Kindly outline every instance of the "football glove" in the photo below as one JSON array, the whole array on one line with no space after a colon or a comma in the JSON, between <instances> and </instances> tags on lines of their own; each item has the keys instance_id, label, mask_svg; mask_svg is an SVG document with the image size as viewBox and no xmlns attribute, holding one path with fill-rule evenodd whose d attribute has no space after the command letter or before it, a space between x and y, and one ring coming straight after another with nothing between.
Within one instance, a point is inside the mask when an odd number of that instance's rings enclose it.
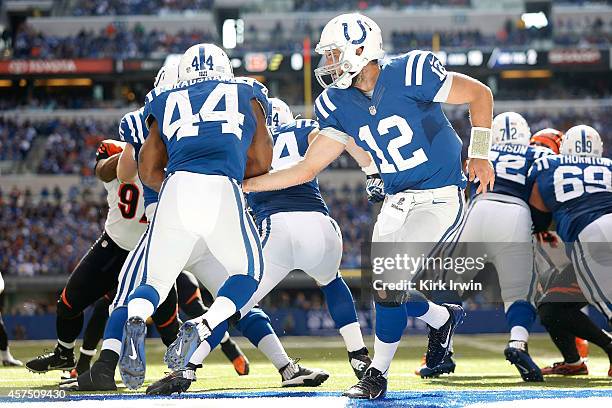
<instances>
[{"instance_id":1,"label":"football glove","mask_svg":"<svg viewBox=\"0 0 612 408\"><path fill-rule=\"evenodd\" d=\"M116 141L114 140L108 139L101 142L100 143L96 152L96 161L108 158L123 151L123 147L125 143Z\"/></svg>"},{"instance_id":2,"label":"football glove","mask_svg":"<svg viewBox=\"0 0 612 408\"><path fill-rule=\"evenodd\" d=\"M384 186L383 181L378 173L370 175L366 176L366 191L368 200L372 203L377 203L383 201L385 197Z\"/></svg>"}]
</instances>

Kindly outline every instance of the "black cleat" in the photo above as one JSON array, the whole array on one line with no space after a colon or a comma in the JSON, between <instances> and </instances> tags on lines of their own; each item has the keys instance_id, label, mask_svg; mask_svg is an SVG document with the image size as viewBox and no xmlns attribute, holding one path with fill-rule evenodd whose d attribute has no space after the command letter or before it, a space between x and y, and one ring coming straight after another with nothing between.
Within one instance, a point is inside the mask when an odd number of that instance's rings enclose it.
<instances>
[{"instance_id":1,"label":"black cleat","mask_svg":"<svg viewBox=\"0 0 612 408\"><path fill-rule=\"evenodd\" d=\"M176 393L182 393L187 391L191 384L191 383L196 381L196 377L195 370L191 368L184 368L170 373L165 377L152 384L147 388L146 393L148 395L170 395Z\"/></svg>"},{"instance_id":2,"label":"black cleat","mask_svg":"<svg viewBox=\"0 0 612 408\"><path fill-rule=\"evenodd\" d=\"M426 358L426 366L433 369L439 366L449 352L452 344L452 338L456 328L462 323L465 316L465 310L460 306L452 304L443 304L442 306L446 307L449 312L449 318L445 324L438 329L434 329L430 325L429 330L429 339Z\"/></svg>"},{"instance_id":3,"label":"black cleat","mask_svg":"<svg viewBox=\"0 0 612 408\"><path fill-rule=\"evenodd\" d=\"M371 363L371 359L369 356L368 350L365 346L364 348L348 353L349 362L357 378L360 380L362 379L367 369Z\"/></svg>"},{"instance_id":4,"label":"black cleat","mask_svg":"<svg viewBox=\"0 0 612 408\"><path fill-rule=\"evenodd\" d=\"M417 370L417 374L422 378L436 378L443 374L447 374L454 373L456 366L455 362L452 358L453 353L449 352L443 360L441 364L434 368L429 368L424 364Z\"/></svg>"},{"instance_id":5,"label":"black cleat","mask_svg":"<svg viewBox=\"0 0 612 408\"><path fill-rule=\"evenodd\" d=\"M69 379L60 383L60 388L69 391L116 391L117 387L114 379L115 369L114 365L97 360L91 367L91 368L76 378Z\"/></svg>"},{"instance_id":6,"label":"black cleat","mask_svg":"<svg viewBox=\"0 0 612 408\"><path fill-rule=\"evenodd\" d=\"M36 373L45 373L54 370L70 370L75 367L75 362L73 349L67 349L57 345L53 352L48 352L26 362L25 366L29 370Z\"/></svg>"},{"instance_id":7,"label":"black cleat","mask_svg":"<svg viewBox=\"0 0 612 408\"><path fill-rule=\"evenodd\" d=\"M299 386L316 387L325 382L329 377L328 373L319 369L308 369L297 364L297 360L291 362L279 370L282 380L282 387L295 387Z\"/></svg>"},{"instance_id":8,"label":"black cleat","mask_svg":"<svg viewBox=\"0 0 612 408\"><path fill-rule=\"evenodd\" d=\"M367 399L372 400L382 398L384 398L387 390L387 380L380 371L375 368L372 367L368 368L363 377L359 382L344 392L342 395L354 399Z\"/></svg>"},{"instance_id":9,"label":"black cleat","mask_svg":"<svg viewBox=\"0 0 612 408\"><path fill-rule=\"evenodd\" d=\"M522 378L526 382L543 382L544 380L542 373L540 369L530 356L528 352L528 346L526 342L522 341L510 341L504 352L506 359L517 368Z\"/></svg>"}]
</instances>

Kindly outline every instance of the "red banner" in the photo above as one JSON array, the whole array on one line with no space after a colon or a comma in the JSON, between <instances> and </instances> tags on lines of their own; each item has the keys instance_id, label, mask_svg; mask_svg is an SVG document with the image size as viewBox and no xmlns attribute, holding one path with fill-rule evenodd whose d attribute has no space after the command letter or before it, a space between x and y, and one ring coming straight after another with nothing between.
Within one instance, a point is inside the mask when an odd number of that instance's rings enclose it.
<instances>
[{"instance_id":1,"label":"red banner","mask_svg":"<svg viewBox=\"0 0 612 408\"><path fill-rule=\"evenodd\" d=\"M50 74L71 74L112 73L114 68L112 59L60 59L56 60L22 60L0 61L0 74L21 75Z\"/></svg>"}]
</instances>

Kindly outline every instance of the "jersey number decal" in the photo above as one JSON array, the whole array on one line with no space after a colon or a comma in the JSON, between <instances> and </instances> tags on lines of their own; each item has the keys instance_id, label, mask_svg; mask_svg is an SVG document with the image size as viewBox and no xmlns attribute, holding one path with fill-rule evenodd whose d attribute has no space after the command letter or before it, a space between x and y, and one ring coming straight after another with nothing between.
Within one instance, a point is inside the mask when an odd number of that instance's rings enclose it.
<instances>
[{"instance_id":1,"label":"jersey number decal","mask_svg":"<svg viewBox=\"0 0 612 408\"><path fill-rule=\"evenodd\" d=\"M500 155L500 152L491 151L490 155L490 159L495 162L495 172L496 176L504 179L518 183L525 186L526 176L518 173L526 164L526 158L522 156L509 154Z\"/></svg>"},{"instance_id":2,"label":"jersey number decal","mask_svg":"<svg viewBox=\"0 0 612 408\"><path fill-rule=\"evenodd\" d=\"M118 192L119 200L118 207L123 217L127 219L131 219L135 216L138 206L138 202L140 194L139 190L137 186L133 184L121 184Z\"/></svg>"},{"instance_id":3,"label":"jersey number decal","mask_svg":"<svg viewBox=\"0 0 612 408\"><path fill-rule=\"evenodd\" d=\"M576 166L561 166L556 169L554 173L554 177L555 195L558 202L562 203L575 198L579 197L584 193L595 193L605 191L612 191L612 173L607 167L599 166L591 166L587 167L583 170ZM583 175L582 179L578 176Z\"/></svg>"},{"instance_id":4,"label":"jersey number decal","mask_svg":"<svg viewBox=\"0 0 612 408\"><path fill-rule=\"evenodd\" d=\"M273 152L272 167L273 169L277 170L285 168L298 161L302 158L299 151L297 140L294 132L285 132L280 134L279 134L274 144Z\"/></svg>"},{"instance_id":5,"label":"jersey number decal","mask_svg":"<svg viewBox=\"0 0 612 408\"><path fill-rule=\"evenodd\" d=\"M170 93L167 99L162 127L163 134L169 139L175 136L179 140L184 137L198 136L199 132L198 124L202 122L222 122L221 128L223 134L232 134L241 139L243 130L239 127L244 124L244 114L239 112L238 93L237 84L219 83L208 96L198 112L194 114L187 89ZM225 103L225 110L219 110L215 109L223 99ZM176 109L178 109L179 118L173 121L173 116Z\"/></svg>"},{"instance_id":6,"label":"jersey number decal","mask_svg":"<svg viewBox=\"0 0 612 408\"><path fill-rule=\"evenodd\" d=\"M410 169L426 162L428 159L423 149L419 148L413 152L411 157L405 159L400 153L399 149L411 143L413 136L413 132L405 119L397 115L393 115L379 121L377 129L379 135L384 136L388 134L390 129L394 127L398 129L400 135L390 140L387 146L388 152L394 164L389 163L386 159L382 151L378 146L368 125L362 126L359 130L359 138L364 141L380 160L380 169L381 173L393 173Z\"/></svg>"}]
</instances>

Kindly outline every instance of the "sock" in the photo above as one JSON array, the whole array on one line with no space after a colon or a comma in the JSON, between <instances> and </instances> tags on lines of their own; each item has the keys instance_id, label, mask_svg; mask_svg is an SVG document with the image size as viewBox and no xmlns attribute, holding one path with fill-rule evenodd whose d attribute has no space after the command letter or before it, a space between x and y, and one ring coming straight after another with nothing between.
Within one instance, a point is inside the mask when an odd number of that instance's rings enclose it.
<instances>
[{"instance_id":1,"label":"sock","mask_svg":"<svg viewBox=\"0 0 612 408\"><path fill-rule=\"evenodd\" d=\"M573 362L566 362L566 364L573 366L577 366L582 364L583 363L583 359L581 358L580 357L577 361Z\"/></svg>"},{"instance_id":2,"label":"sock","mask_svg":"<svg viewBox=\"0 0 612 408\"><path fill-rule=\"evenodd\" d=\"M513 326L510 331L510 340L513 341L519 341L528 342L529 337L529 333L525 327L521 326Z\"/></svg>"},{"instance_id":3,"label":"sock","mask_svg":"<svg viewBox=\"0 0 612 408\"><path fill-rule=\"evenodd\" d=\"M72 352L74 348L76 341L74 341L69 343L62 341L58 339L57 344L58 342L58 345L62 351L68 351Z\"/></svg>"},{"instance_id":4,"label":"sock","mask_svg":"<svg viewBox=\"0 0 612 408\"><path fill-rule=\"evenodd\" d=\"M145 320L152 316L160 302L160 296L156 289L151 286L146 284L142 284L135 289L133 293L129 296L128 309L128 318L135 317L139 317L143 320Z\"/></svg>"},{"instance_id":5,"label":"sock","mask_svg":"<svg viewBox=\"0 0 612 408\"><path fill-rule=\"evenodd\" d=\"M203 319L207 321L209 327L213 329L218 326L221 322L225 321L235 314L238 309L233 301L229 298L222 296L218 296L207 312L203 315Z\"/></svg>"},{"instance_id":6,"label":"sock","mask_svg":"<svg viewBox=\"0 0 612 408\"><path fill-rule=\"evenodd\" d=\"M225 343L230 340L230 336L228 332L226 332L223 337L221 341L221 344Z\"/></svg>"},{"instance_id":7,"label":"sock","mask_svg":"<svg viewBox=\"0 0 612 408\"><path fill-rule=\"evenodd\" d=\"M509 305L506 304L506 319L509 327L513 329L517 326L523 327L527 334L528 338L528 333L531 329L536 318L536 309L532 304L526 301L516 301ZM527 341L527 339L522 339L514 338L511 333L511 340L520 340Z\"/></svg>"},{"instance_id":8,"label":"sock","mask_svg":"<svg viewBox=\"0 0 612 408\"><path fill-rule=\"evenodd\" d=\"M214 320L220 319L219 322L227 319L233 315L236 310L240 310L251 298L258 286L258 282L253 277L246 275L233 275L226 280L217 293L217 299L215 300L206 314L210 313L217 302L220 298L226 298L234 304L234 309L230 314L223 318L215 318ZM214 314L219 313L221 310L217 310ZM211 320L207 320L211 325Z\"/></svg>"},{"instance_id":9,"label":"sock","mask_svg":"<svg viewBox=\"0 0 612 408\"><path fill-rule=\"evenodd\" d=\"M274 365L277 370L280 370L284 367L288 365L291 361L275 333L269 334L262 338L256 346L268 359Z\"/></svg>"},{"instance_id":10,"label":"sock","mask_svg":"<svg viewBox=\"0 0 612 408\"><path fill-rule=\"evenodd\" d=\"M110 339L105 339L102 344L102 352L106 351L105 350L113 352L119 355L121 350L121 341L113 338L108 338Z\"/></svg>"},{"instance_id":11,"label":"sock","mask_svg":"<svg viewBox=\"0 0 612 408\"><path fill-rule=\"evenodd\" d=\"M431 302L427 302L428 308L424 315L419 316L415 316L426 323L434 329L438 329L444 325L448 320L450 316L448 310L444 307Z\"/></svg>"},{"instance_id":12,"label":"sock","mask_svg":"<svg viewBox=\"0 0 612 408\"><path fill-rule=\"evenodd\" d=\"M190 358L188 362L197 366L202 364L204 360L210 353L220 342L228 328L228 324L226 320L214 328L210 336L203 341Z\"/></svg>"},{"instance_id":13,"label":"sock","mask_svg":"<svg viewBox=\"0 0 612 408\"><path fill-rule=\"evenodd\" d=\"M327 285L320 287L325 297L329 312L335 323L337 329L339 329L357 321L357 316L352 295L348 287L345 282L341 277L337 277Z\"/></svg>"},{"instance_id":14,"label":"sock","mask_svg":"<svg viewBox=\"0 0 612 408\"><path fill-rule=\"evenodd\" d=\"M348 352L351 352L359 350L365 347L365 344L362 335L359 323L355 322L340 328L339 331L345 343Z\"/></svg>"},{"instance_id":15,"label":"sock","mask_svg":"<svg viewBox=\"0 0 612 408\"><path fill-rule=\"evenodd\" d=\"M375 336L374 349L374 356L372 360L370 367L375 368L381 372L386 378L388 375L389 368L400 342L399 340L395 342L391 343L385 342L381 340L378 336Z\"/></svg>"}]
</instances>

